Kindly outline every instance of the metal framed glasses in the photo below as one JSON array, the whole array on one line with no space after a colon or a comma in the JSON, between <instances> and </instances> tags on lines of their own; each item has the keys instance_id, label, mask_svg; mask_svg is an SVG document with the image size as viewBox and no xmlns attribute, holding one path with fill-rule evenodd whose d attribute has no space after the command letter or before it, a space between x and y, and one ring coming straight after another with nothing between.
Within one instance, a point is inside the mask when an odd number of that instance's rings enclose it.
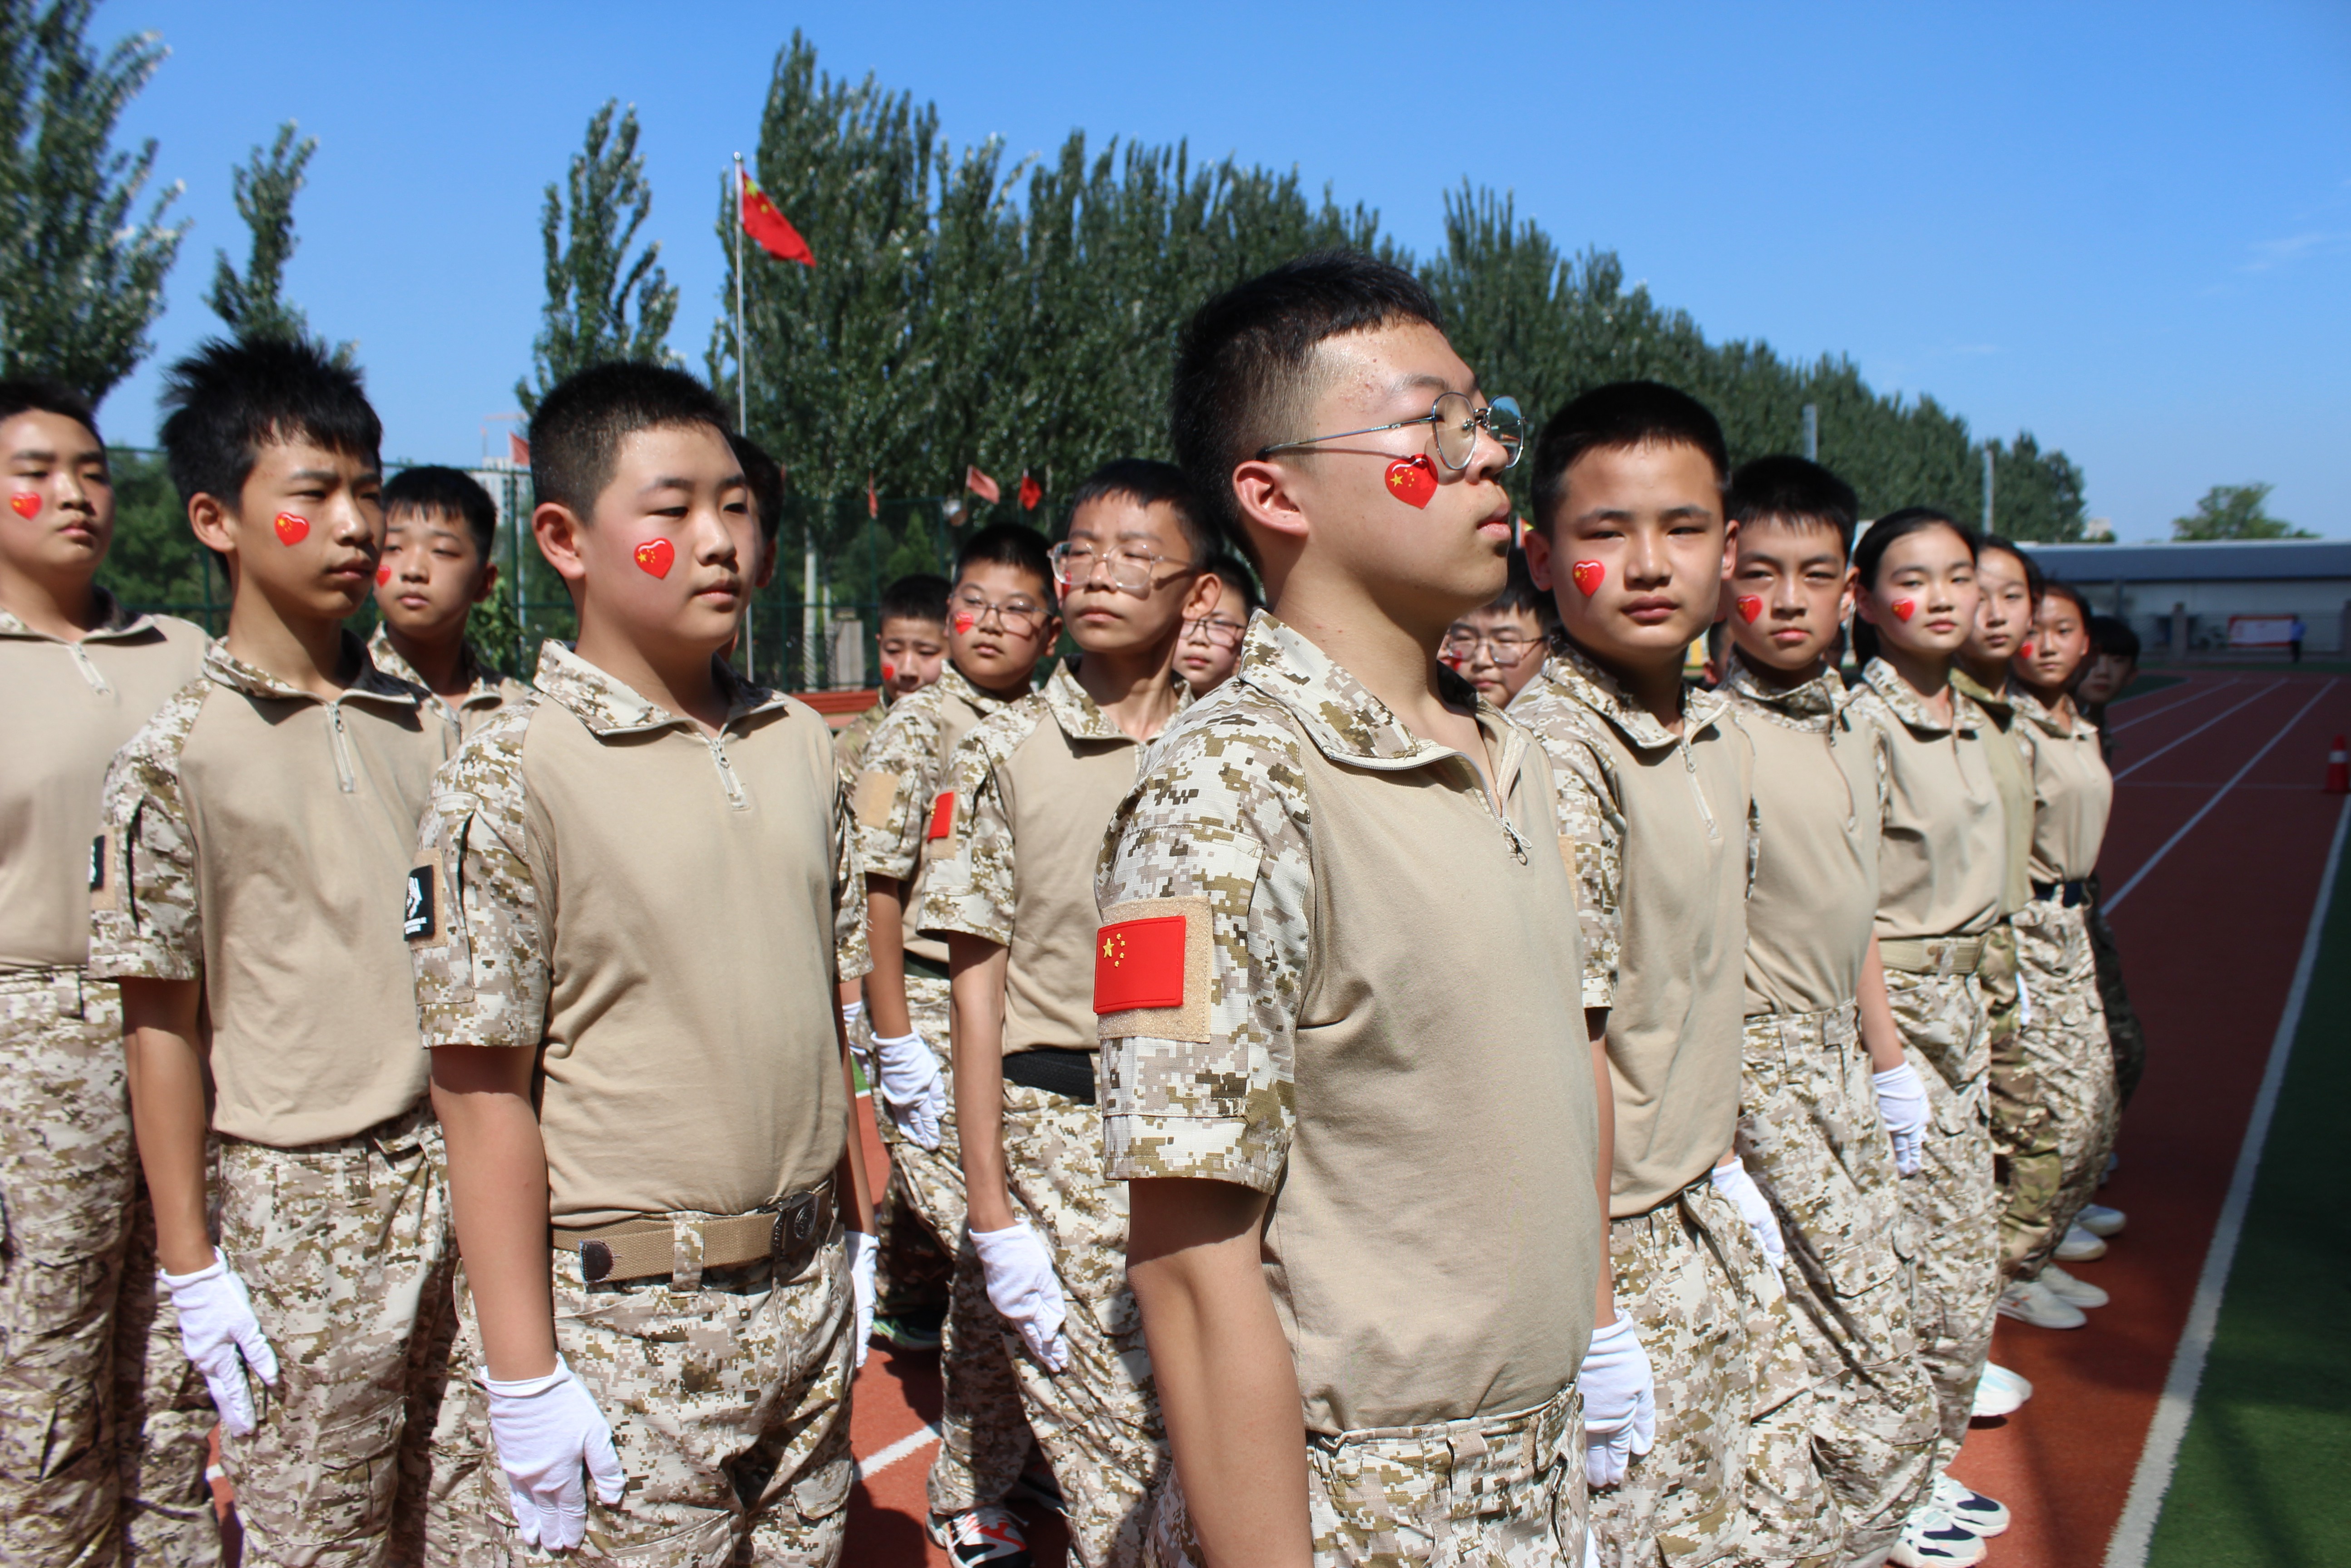
<instances>
[{"instance_id":1,"label":"metal framed glasses","mask_svg":"<svg viewBox=\"0 0 2351 1568\"><path fill-rule=\"evenodd\" d=\"M1049 609L1023 597L999 602L988 600L976 589L967 586L956 591L950 598L951 618L957 632L967 632L993 612L1007 631L1022 635L1033 635L1052 614Z\"/></svg>"},{"instance_id":2,"label":"metal framed glasses","mask_svg":"<svg viewBox=\"0 0 2351 1568\"><path fill-rule=\"evenodd\" d=\"M1488 657L1499 668L1514 668L1533 652L1544 647L1542 639L1527 637L1514 631L1480 632L1458 626L1447 632L1441 645L1442 657L1465 664L1474 663L1481 643L1488 651Z\"/></svg>"},{"instance_id":3,"label":"metal framed glasses","mask_svg":"<svg viewBox=\"0 0 2351 1568\"><path fill-rule=\"evenodd\" d=\"M1484 430L1506 453L1505 469L1516 465L1523 452L1524 418L1516 401L1509 396L1496 398L1480 409L1465 394L1449 391L1437 397L1428 414L1386 424L1277 444L1259 449L1257 455L1260 460L1283 451L1310 448L1324 442L1402 429L1426 423L1434 427L1437 455L1445 467L1457 472L1465 470L1472 461L1479 431Z\"/></svg>"},{"instance_id":4,"label":"metal framed glasses","mask_svg":"<svg viewBox=\"0 0 2351 1568\"><path fill-rule=\"evenodd\" d=\"M1246 622L1214 613L1203 616L1185 618L1183 624L1182 640L1206 643L1220 648L1238 648L1246 632Z\"/></svg>"},{"instance_id":5,"label":"metal framed glasses","mask_svg":"<svg viewBox=\"0 0 2351 1568\"><path fill-rule=\"evenodd\" d=\"M1089 588L1106 573L1109 584L1117 591L1139 597L1147 596L1154 584L1155 572L1165 566L1184 571L1195 570L1189 561L1171 561L1153 551L1130 549L1101 550L1090 540L1056 543L1049 553L1058 588L1064 595L1075 589Z\"/></svg>"}]
</instances>

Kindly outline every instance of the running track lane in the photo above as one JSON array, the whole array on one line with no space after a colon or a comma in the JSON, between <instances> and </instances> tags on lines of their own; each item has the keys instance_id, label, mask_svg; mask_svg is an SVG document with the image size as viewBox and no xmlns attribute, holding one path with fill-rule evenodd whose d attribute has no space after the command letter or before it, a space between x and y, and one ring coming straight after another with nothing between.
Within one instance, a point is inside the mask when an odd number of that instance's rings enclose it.
<instances>
[{"instance_id":1,"label":"running track lane","mask_svg":"<svg viewBox=\"0 0 2351 1568\"><path fill-rule=\"evenodd\" d=\"M2005 1421L1977 1424L1954 1472L2010 1506L2016 1521L1986 1559L1999 1568L2076 1568L2102 1562L2125 1501L2227 1190L2317 892L2317 882L2341 801L2320 791L2329 738L2351 727L2351 680L2294 676L2159 758L2151 755L2272 683L2263 676L2189 704L2174 687L2149 695L2147 720L2122 730L2118 771L2152 758L2121 783L2100 869L2111 897L2208 804L2211 809L2155 863L2114 916L2126 976L2149 1042L2148 1073L2122 1125L2120 1169L2099 1198L2129 1213L2129 1228L2104 1259L2072 1270L2114 1296L2082 1331L2044 1331L2001 1319L1993 1357L2032 1380L2036 1397ZM2276 743L2216 804L2213 796L2274 737ZM2218 687L2227 677L2198 674L2191 683Z\"/></svg>"}]
</instances>

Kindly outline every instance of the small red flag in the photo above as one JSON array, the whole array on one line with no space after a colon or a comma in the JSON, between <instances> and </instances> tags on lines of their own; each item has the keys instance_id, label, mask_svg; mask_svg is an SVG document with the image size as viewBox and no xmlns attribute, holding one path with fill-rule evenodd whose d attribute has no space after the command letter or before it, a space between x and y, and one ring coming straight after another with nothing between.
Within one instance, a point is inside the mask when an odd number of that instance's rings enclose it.
<instances>
[{"instance_id":1,"label":"small red flag","mask_svg":"<svg viewBox=\"0 0 2351 1568\"><path fill-rule=\"evenodd\" d=\"M1093 1009L1099 1015L1140 1009L1181 1008L1184 1004L1186 946L1186 917L1181 915L1130 920L1102 927L1096 941Z\"/></svg>"},{"instance_id":2,"label":"small red flag","mask_svg":"<svg viewBox=\"0 0 2351 1568\"><path fill-rule=\"evenodd\" d=\"M529 447L528 442L518 434L509 432L509 461L517 466L528 466L530 461Z\"/></svg>"},{"instance_id":3,"label":"small red flag","mask_svg":"<svg viewBox=\"0 0 2351 1568\"><path fill-rule=\"evenodd\" d=\"M938 794L935 800L925 835L926 841L951 837L955 814L955 793L950 791Z\"/></svg>"},{"instance_id":4,"label":"small red flag","mask_svg":"<svg viewBox=\"0 0 2351 1568\"><path fill-rule=\"evenodd\" d=\"M878 518L878 497L872 474L869 472L867 497L869 518Z\"/></svg>"},{"instance_id":5,"label":"small red flag","mask_svg":"<svg viewBox=\"0 0 2351 1568\"><path fill-rule=\"evenodd\" d=\"M1000 488L997 481L973 465L967 465L965 480L966 489L990 504L997 504L1000 499Z\"/></svg>"},{"instance_id":6,"label":"small red flag","mask_svg":"<svg viewBox=\"0 0 2351 1568\"><path fill-rule=\"evenodd\" d=\"M1018 494L1023 510L1034 510L1043 497L1043 487L1024 469L1020 480Z\"/></svg>"},{"instance_id":7,"label":"small red flag","mask_svg":"<svg viewBox=\"0 0 2351 1568\"><path fill-rule=\"evenodd\" d=\"M816 260L802 236L745 172L741 177L741 219L744 232L772 256L813 267Z\"/></svg>"}]
</instances>

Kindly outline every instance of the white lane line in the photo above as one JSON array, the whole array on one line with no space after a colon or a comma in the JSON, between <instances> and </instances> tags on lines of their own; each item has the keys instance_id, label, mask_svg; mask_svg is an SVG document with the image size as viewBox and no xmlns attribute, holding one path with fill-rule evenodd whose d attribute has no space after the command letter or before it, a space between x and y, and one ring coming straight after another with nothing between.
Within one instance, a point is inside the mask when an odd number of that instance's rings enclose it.
<instances>
[{"instance_id":1,"label":"white lane line","mask_svg":"<svg viewBox=\"0 0 2351 1568\"><path fill-rule=\"evenodd\" d=\"M2194 1407L2266 1140L2308 994L2351 821L2351 799L2340 811L2300 956L2224 1204L2198 1283L2196 1293L2140 1456L2126 1501L2105 1559L2105 1568L2143 1568Z\"/></svg>"},{"instance_id":2,"label":"white lane line","mask_svg":"<svg viewBox=\"0 0 2351 1568\"><path fill-rule=\"evenodd\" d=\"M2155 717L2174 712L2202 697L2243 683L2242 677L2231 677L2210 685L2194 687L2183 696L2158 708L2137 714L2110 727L2112 732L2117 733Z\"/></svg>"},{"instance_id":3,"label":"white lane line","mask_svg":"<svg viewBox=\"0 0 2351 1568\"><path fill-rule=\"evenodd\" d=\"M2303 706L2219 790L2143 863L2104 906L2108 915L2118 908L2147 874L2174 849L2301 720L2315 705L2329 694L2340 677L2330 677Z\"/></svg>"},{"instance_id":4,"label":"white lane line","mask_svg":"<svg viewBox=\"0 0 2351 1568\"><path fill-rule=\"evenodd\" d=\"M856 1472L860 1479L869 1478L939 1440L941 1434L935 1426L927 1425L893 1443L872 1455L856 1461Z\"/></svg>"},{"instance_id":5,"label":"white lane line","mask_svg":"<svg viewBox=\"0 0 2351 1568\"><path fill-rule=\"evenodd\" d=\"M2210 718L2114 775L2116 781L2120 781L2189 740L2285 685L2284 680L2281 679Z\"/></svg>"}]
</instances>

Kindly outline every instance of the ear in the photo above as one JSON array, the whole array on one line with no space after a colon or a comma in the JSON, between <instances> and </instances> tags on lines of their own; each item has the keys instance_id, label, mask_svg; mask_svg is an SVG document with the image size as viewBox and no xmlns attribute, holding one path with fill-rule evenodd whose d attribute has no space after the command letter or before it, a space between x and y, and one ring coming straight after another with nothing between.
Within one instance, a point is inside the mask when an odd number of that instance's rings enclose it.
<instances>
[{"instance_id":1,"label":"ear","mask_svg":"<svg viewBox=\"0 0 2351 1568\"><path fill-rule=\"evenodd\" d=\"M1736 519L1727 521L1720 577L1720 580L1727 583L1733 578L1737 562L1740 525Z\"/></svg>"},{"instance_id":2,"label":"ear","mask_svg":"<svg viewBox=\"0 0 2351 1568\"><path fill-rule=\"evenodd\" d=\"M495 591L497 583L499 573L497 566L493 562L484 566L470 601L473 605L486 602Z\"/></svg>"},{"instance_id":3,"label":"ear","mask_svg":"<svg viewBox=\"0 0 2351 1568\"><path fill-rule=\"evenodd\" d=\"M1305 544L1311 532L1307 517L1290 486L1291 476L1279 464L1270 460L1253 459L1237 465L1230 478L1235 497L1244 518L1286 541L1294 549Z\"/></svg>"},{"instance_id":4,"label":"ear","mask_svg":"<svg viewBox=\"0 0 2351 1568\"><path fill-rule=\"evenodd\" d=\"M779 552L777 540L763 533L753 576L754 590L766 590L773 580L778 565Z\"/></svg>"},{"instance_id":5,"label":"ear","mask_svg":"<svg viewBox=\"0 0 2351 1568\"><path fill-rule=\"evenodd\" d=\"M1530 528L1523 534L1522 546L1531 579L1537 589L1545 593L1554 592L1556 588L1552 570L1552 544L1541 531Z\"/></svg>"},{"instance_id":6,"label":"ear","mask_svg":"<svg viewBox=\"0 0 2351 1568\"><path fill-rule=\"evenodd\" d=\"M543 502L535 507L530 519L533 532L542 556L569 587L584 584L588 572L579 547L586 526L569 507L557 502Z\"/></svg>"},{"instance_id":7,"label":"ear","mask_svg":"<svg viewBox=\"0 0 2351 1568\"><path fill-rule=\"evenodd\" d=\"M191 530L200 543L216 551L234 556L237 547L238 520L231 508L218 497L207 492L201 492L189 499L186 509Z\"/></svg>"},{"instance_id":8,"label":"ear","mask_svg":"<svg viewBox=\"0 0 2351 1568\"><path fill-rule=\"evenodd\" d=\"M1182 613L1186 619L1198 618L1213 612L1220 602L1223 588L1221 578L1215 572L1197 572L1185 600Z\"/></svg>"},{"instance_id":9,"label":"ear","mask_svg":"<svg viewBox=\"0 0 2351 1568\"><path fill-rule=\"evenodd\" d=\"M1851 617L1855 612L1858 596L1858 569L1849 566L1841 589L1838 611L1838 617L1841 621Z\"/></svg>"}]
</instances>

